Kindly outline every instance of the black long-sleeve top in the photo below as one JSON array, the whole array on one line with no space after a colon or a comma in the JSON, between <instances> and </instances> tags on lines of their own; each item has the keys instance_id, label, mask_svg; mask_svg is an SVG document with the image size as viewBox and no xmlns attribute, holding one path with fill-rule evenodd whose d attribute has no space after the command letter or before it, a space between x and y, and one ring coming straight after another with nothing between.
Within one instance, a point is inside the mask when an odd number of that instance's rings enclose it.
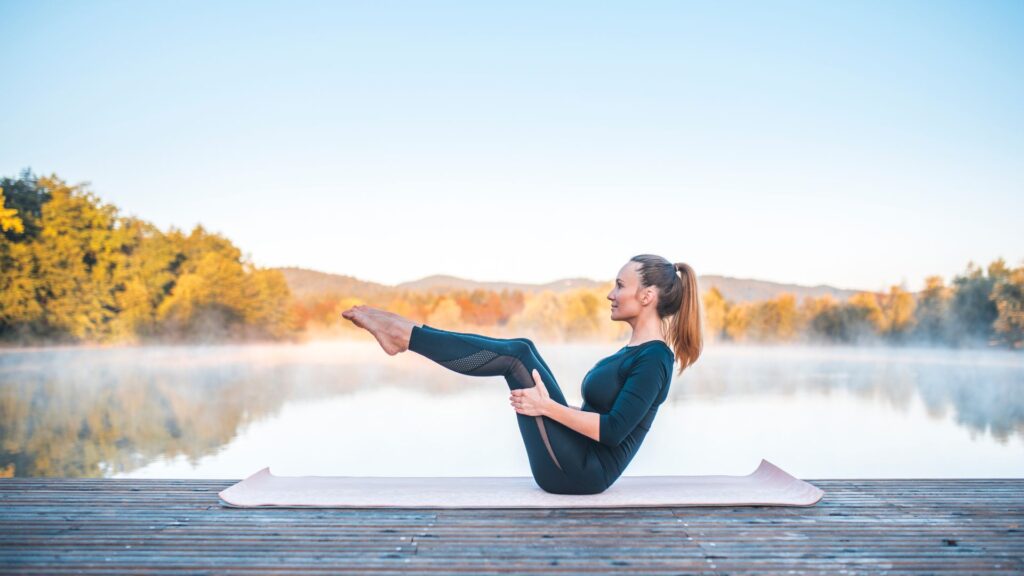
<instances>
[{"instance_id":1,"label":"black long-sleeve top","mask_svg":"<svg viewBox=\"0 0 1024 576\"><path fill-rule=\"evenodd\" d=\"M635 455L652 424L659 406L666 398L669 390L674 362L674 353L664 341L654 340L632 346L625 346L615 353L598 361L585 376L582 383L583 411L600 413L599 442L594 442L593 447L605 470L608 486L618 478Z\"/></svg>"}]
</instances>

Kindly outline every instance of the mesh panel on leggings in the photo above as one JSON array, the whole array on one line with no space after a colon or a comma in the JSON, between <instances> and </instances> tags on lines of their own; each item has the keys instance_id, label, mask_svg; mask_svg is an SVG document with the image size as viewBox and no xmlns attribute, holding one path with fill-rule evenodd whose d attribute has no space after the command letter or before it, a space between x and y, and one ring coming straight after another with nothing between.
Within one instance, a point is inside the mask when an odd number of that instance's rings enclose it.
<instances>
[{"instance_id":1,"label":"mesh panel on leggings","mask_svg":"<svg viewBox=\"0 0 1024 576\"><path fill-rule=\"evenodd\" d=\"M438 362L442 365L458 372L469 372L477 369L499 355L489 350L481 350L470 355L452 360Z\"/></svg>"}]
</instances>

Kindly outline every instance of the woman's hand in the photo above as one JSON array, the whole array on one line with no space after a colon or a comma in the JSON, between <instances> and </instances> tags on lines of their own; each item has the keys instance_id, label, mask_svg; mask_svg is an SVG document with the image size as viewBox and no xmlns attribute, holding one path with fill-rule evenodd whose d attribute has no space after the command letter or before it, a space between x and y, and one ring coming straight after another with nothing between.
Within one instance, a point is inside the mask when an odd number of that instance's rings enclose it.
<instances>
[{"instance_id":1,"label":"woman's hand","mask_svg":"<svg viewBox=\"0 0 1024 576\"><path fill-rule=\"evenodd\" d=\"M550 397L538 371L533 368L532 375L536 385L530 388L511 390L510 403L517 413L529 416L541 416L545 415L545 409L550 401Z\"/></svg>"}]
</instances>

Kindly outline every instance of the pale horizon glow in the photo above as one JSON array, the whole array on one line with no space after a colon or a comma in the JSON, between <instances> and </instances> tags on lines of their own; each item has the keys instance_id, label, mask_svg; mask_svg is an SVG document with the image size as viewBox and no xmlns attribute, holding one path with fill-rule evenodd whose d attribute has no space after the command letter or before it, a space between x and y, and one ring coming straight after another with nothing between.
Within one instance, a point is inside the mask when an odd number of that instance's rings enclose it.
<instances>
[{"instance_id":1,"label":"pale horizon glow","mask_svg":"<svg viewBox=\"0 0 1024 576\"><path fill-rule=\"evenodd\" d=\"M1002 256L1013 267L1024 262L1024 34L1024 2L704 3L647 2L638 4L417 2L402 4L329 2L0 3L6 42L0 56L7 86L0 93L0 176L15 177L24 167L74 183L86 181L103 200L162 228L190 229L198 223L229 238L259 266L297 266L391 285L439 273L483 281L542 283L575 276L610 281L629 256L650 252L690 264L700 274L879 291L897 283L918 291L929 274L949 280L971 261L983 266Z\"/></svg>"}]
</instances>

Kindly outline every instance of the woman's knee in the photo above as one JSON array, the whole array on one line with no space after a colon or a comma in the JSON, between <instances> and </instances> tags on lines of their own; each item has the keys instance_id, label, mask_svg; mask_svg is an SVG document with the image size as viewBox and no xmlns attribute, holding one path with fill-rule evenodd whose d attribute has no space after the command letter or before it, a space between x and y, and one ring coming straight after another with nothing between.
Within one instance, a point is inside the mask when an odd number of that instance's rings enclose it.
<instances>
[{"instance_id":1,"label":"woman's knee","mask_svg":"<svg viewBox=\"0 0 1024 576\"><path fill-rule=\"evenodd\" d=\"M532 342L524 338L516 338L511 340L511 345L516 357L525 362L536 357L536 350Z\"/></svg>"},{"instance_id":2,"label":"woman's knee","mask_svg":"<svg viewBox=\"0 0 1024 576\"><path fill-rule=\"evenodd\" d=\"M520 341L526 344L533 353L539 357L539 353L534 343L531 339L527 338L516 338L516 340Z\"/></svg>"}]
</instances>

